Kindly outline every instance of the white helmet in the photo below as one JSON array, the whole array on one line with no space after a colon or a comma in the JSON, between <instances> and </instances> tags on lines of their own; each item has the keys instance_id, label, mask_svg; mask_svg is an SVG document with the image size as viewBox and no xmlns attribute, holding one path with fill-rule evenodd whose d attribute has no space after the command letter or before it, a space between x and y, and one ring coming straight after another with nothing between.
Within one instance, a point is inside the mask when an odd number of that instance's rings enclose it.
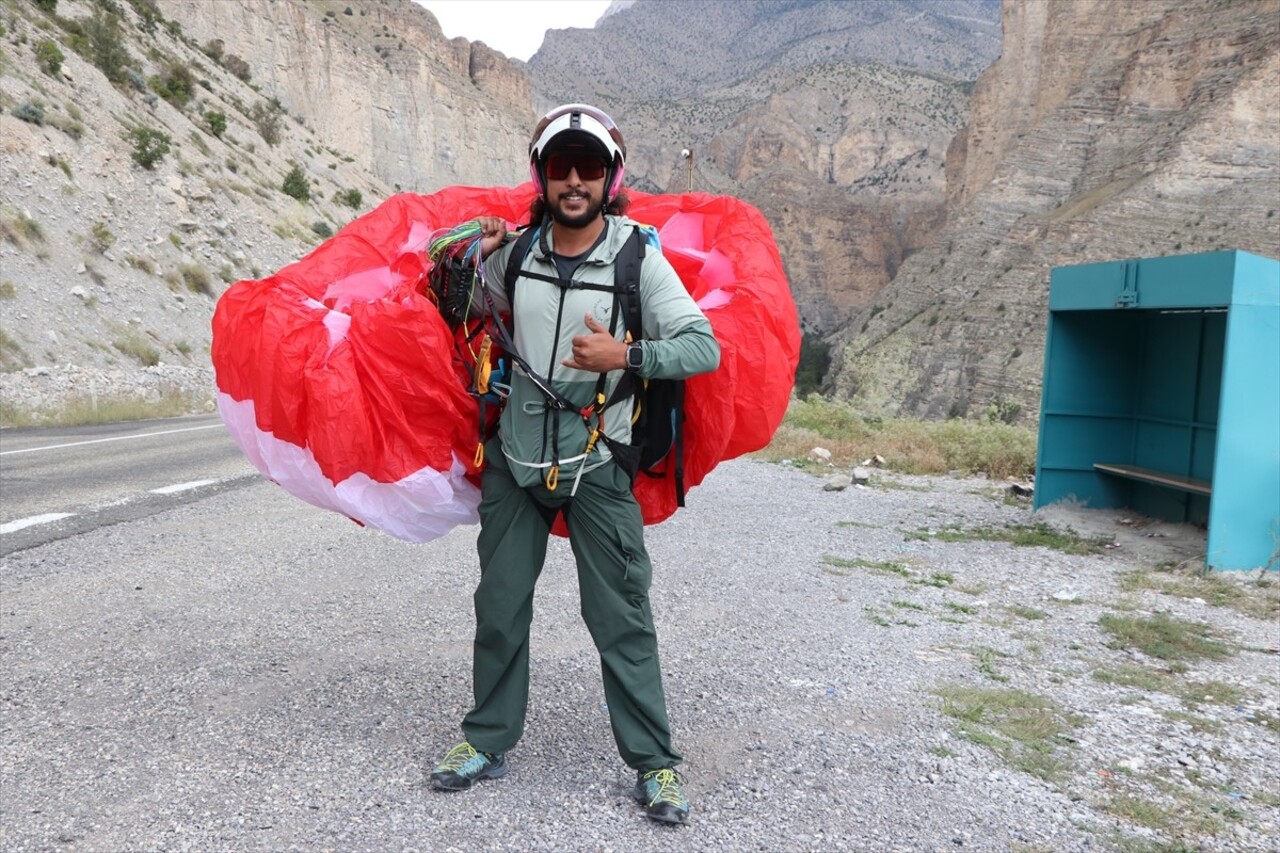
<instances>
[{"instance_id":1,"label":"white helmet","mask_svg":"<svg viewBox=\"0 0 1280 853\"><path fill-rule=\"evenodd\" d=\"M613 121L606 113L590 105L576 103L559 106L547 113L536 126L529 148L531 177L541 196L546 194L546 183L543 165L548 149L553 147L553 141L565 142L564 135L569 134L595 145L610 163L606 181L605 203L611 202L621 188L626 154L626 147L621 133Z\"/></svg>"}]
</instances>

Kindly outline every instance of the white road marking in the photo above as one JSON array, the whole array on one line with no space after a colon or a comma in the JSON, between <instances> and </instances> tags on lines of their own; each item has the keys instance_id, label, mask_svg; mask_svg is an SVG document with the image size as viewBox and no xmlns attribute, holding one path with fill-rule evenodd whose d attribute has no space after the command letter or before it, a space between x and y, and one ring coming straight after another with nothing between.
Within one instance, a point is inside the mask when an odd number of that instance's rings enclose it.
<instances>
[{"instance_id":1,"label":"white road marking","mask_svg":"<svg viewBox=\"0 0 1280 853\"><path fill-rule=\"evenodd\" d=\"M226 429L222 423L201 426L177 429L134 435L120 436L99 439L74 442L8 451L0 451L0 456L5 456L87 445L99 443L153 437L193 431L212 429Z\"/></svg>"},{"instance_id":2,"label":"white road marking","mask_svg":"<svg viewBox=\"0 0 1280 853\"><path fill-rule=\"evenodd\" d=\"M201 487L219 482L217 479L205 479L148 490L150 494L166 495Z\"/></svg>"},{"instance_id":3,"label":"white road marking","mask_svg":"<svg viewBox=\"0 0 1280 853\"><path fill-rule=\"evenodd\" d=\"M14 532L34 525L47 523L69 517L75 513L48 513L17 520L0 525L0 534L5 534Z\"/></svg>"}]
</instances>

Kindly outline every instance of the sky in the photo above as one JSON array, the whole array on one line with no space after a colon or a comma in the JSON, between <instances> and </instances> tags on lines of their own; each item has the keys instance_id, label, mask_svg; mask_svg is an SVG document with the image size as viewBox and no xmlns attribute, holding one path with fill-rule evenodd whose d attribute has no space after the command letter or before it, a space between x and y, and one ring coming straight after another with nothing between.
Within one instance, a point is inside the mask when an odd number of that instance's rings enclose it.
<instances>
[{"instance_id":1,"label":"sky","mask_svg":"<svg viewBox=\"0 0 1280 853\"><path fill-rule=\"evenodd\" d=\"M490 47L512 57L527 61L538 50L546 29L591 28L609 6L611 0L415 0L421 5L429 9L439 21L446 36L450 38L462 36L472 41L480 40Z\"/></svg>"}]
</instances>

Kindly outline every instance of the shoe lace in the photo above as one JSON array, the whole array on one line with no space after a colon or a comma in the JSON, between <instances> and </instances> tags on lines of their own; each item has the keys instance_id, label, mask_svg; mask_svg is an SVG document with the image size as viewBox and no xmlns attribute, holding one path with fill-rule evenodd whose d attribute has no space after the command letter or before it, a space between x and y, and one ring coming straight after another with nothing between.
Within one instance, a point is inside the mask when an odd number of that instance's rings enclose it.
<instances>
[{"instance_id":1,"label":"shoe lace","mask_svg":"<svg viewBox=\"0 0 1280 853\"><path fill-rule=\"evenodd\" d=\"M687 806L682 790L678 774L673 769L661 769L645 773L642 778L646 783L646 792L650 794L649 805L654 806L666 803L682 808Z\"/></svg>"},{"instance_id":2,"label":"shoe lace","mask_svg":"<svg viewBox=\"0 0 1280 853\"><path fill-rule=\"evenodd\" d=\"M468 763L481 755L469 742L463 742L449 750L440 764L436 769L437 772L458 772Z\"/></svg>"}]
</instances>

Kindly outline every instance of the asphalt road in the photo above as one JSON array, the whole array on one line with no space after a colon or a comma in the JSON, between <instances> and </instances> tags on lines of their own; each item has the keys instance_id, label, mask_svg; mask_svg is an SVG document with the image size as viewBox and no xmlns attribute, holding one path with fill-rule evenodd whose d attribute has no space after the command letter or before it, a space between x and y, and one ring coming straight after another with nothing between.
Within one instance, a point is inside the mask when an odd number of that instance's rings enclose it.
<instances>
[{"instance_id":1,"label":"asphalt road","mask_svg":"<svg viewBox=\"0 0 1280 853\"><path fill-rule=\"evenodd\" d=\"M83 427L6 430L0 433L0 556L103 526L138 518L227 489L247 485L258 478L214 414Z\"/></svg>"}]
</instances>

